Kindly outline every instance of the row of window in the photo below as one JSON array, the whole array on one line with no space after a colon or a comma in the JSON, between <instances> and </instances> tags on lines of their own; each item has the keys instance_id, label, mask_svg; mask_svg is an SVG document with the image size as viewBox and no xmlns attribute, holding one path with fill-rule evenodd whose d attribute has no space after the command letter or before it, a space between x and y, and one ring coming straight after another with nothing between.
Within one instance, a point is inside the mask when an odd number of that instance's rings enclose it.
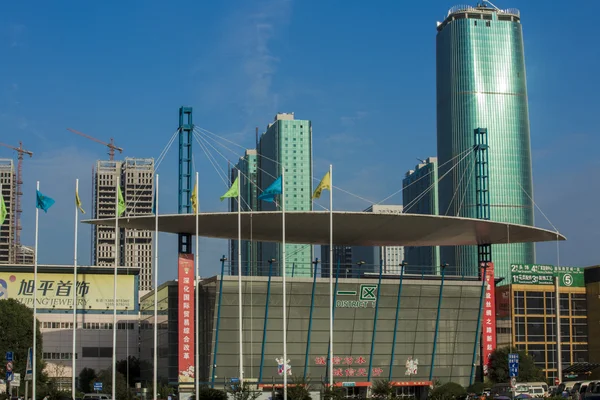
<instances>
[{"instance_id":1,"label":"row of window","mask_svg":"<svg viewBox=\"0 0 600 400\"><path fill-rule=\"evenodd\" d=\"M534 292L514 291L515 305L515 315L542 315L555 314L556 310L556 300L554 292ZM583 316L587 315L586 298L586 294L572 293L560 293L560 310L561 316Z\"/></svg>"},{"instance_id":2,"label":"row of window","mask_svg":"<svg viewBox=\"0 0 600 400\"><path fill-rule=\"evenodd\" d=\"M94 330L113 330L113 323L87 322L85 323L77 323L77 329ZM73 329L73 322L42 322L42 329ZM134 323L117 323L117 330L123 330L127 329L132 330L134 329Z\"/></svg>"},{"instance_id":3,"label":"row of window","mask_svg":"<svg viewBox=\"0 0 600 400\"><path fill-rule=\"evenodd\" d=\"M515 319L515 338L516 342L556 342L556 317L533 317L529 316L525 317L517 316ZM567 342L587 343L588 339L587 326L587 318L561 318L561 341Z\"/></svg>"},{"instance_id":4,"label":"row of window","mask_svg":"<svg viewBox=\"0 0 600 400\"><path fill-rule=\"evenodd\" d=\"M72 358L73 353L71 352L64 352L60 353L56 352L44 352L43 355L43 359L46 360L71 360ZM76 352L75 357L75 359L78 359L78 355Z\"/></svg>"}]
</instances>

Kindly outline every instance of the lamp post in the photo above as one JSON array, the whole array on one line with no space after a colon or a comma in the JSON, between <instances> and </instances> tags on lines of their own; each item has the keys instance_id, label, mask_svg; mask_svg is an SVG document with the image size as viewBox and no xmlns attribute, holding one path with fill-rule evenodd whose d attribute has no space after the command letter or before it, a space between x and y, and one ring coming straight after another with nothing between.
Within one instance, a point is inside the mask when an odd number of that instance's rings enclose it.
<instances>
[{"instance_id":1,"label":"lamp post","mask_svg":"<svg viewBox=\"0 0 600 400\"><path fill-rule=\"evenodd\" d=\"M366 265L366 262L361 260L362 261L360 261L356 263L357 267L357 271L360 271L360 267L364 265L365 263ZM348 269L346 269L346 279L347 277Z\"/></svg>"}]
</instances>

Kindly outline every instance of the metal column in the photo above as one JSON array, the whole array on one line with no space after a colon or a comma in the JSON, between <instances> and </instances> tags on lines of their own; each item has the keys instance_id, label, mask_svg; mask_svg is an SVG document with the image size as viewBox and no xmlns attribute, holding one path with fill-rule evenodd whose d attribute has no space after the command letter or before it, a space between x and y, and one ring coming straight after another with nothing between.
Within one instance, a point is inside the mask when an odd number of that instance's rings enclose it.
<instances>
[{"instance_id":1,"label":"metal column","mask_svg":"<svg viewBox=\"0 0 600 400\"><path fill-rule=\"evenodd\" d=\"M219 331L221 311L222 300L224 271L226 258L223 256L220 261L221 261L221 273L219 287L218 307L217 316L215 335L215 343L212 368L211 387L214 388L215 379L216 375L217 359L218 344L219 336Z\"/></svg>"},{"instance_id":2,"label":"metal column","mask_svg":"<svg viewBox=\"0 0 600 400\"><path fill-rule=\"evenodd\" d=\"M404 261L401 265L401 271L399 280L399 284L397 296L397 303L395 317L393 338L392 345L389 372L388 380L392 382L393 366L394 360L397 335L397 331L401 301L402 285L403 283L404 271L407 264Z\"/></svg>"},{"instance_id":3,"label":"metal column","mask_svg":"<svg viewBox=\"0 0 600 400\"><path fill-rule=\"evenodd\" d=\"M272 275L272 265L274 261L273 259L268 260L269 266L269 270L267 290L265 306L265 313L264 322L262 343L261 350L261 360L260 364L259 373L258 383L262 383L262 375L264 362L264 358L266 342L266 335L267 329L268 317L270 298Z\"/></svg>"},{"instance_id":4,"label":"metal column","mask_svg":"<svg viewBox=\"0 0 600 400\"><path fill-rule=\"evenodd\" d=\"M192 111L192 107L180 107L179 112L179 162L178 197L178 214L188 214L192 212L191 198L192 190L192 136L193 132ZM192 254L191 234L178 234L178 252L181 254Z\"/></svg>"},{"instance_id":5,"label":"metal column","mask_svg":"<svg viewBox=\"0 0 600 400\"><path fill-rule=\"evenodd\" d=\"M339 276L340 264L340 260L338 259L336 271L336 277L334 289L333 300L334 308L333 306L332 315L334 322L335 320L336 301L337 293ZM329 369L331 353L331 342L328 345L327 358L326 375L325 382L333 385L333 382L328 382L329 373ZM330 260L329 265L329 273L331 274L332 270L331 266L332 264L332 260Z\"/></svg>"},{"instance_id":6,"label":"metal column","mask_svg":"<svg viewBox=\"0 0 600 400\"><path fill-rule=\"evenodd\" d=\"M443 264L441 267L441 281L438 302L436 321L435 328L432 353L430 369L429 380L431 381L433 378L434 369L435 365L435 358L437 346L437 340L439 329L439 322L441 311L441 305L443 296L443 292L445 277L445 273L447 264Z\"/></svg>"},{"instance_id":7,"label":"metal column","mask_svg":"<svg viewBox=\"0 0 600 400\"><path fill-rule=\"evenodd\" d=\"M383 261L384 260L380 259L380 267L378 283L376 300L374 316L374 322L370 355L369 362L369 366L367 382L371 381L372 368L374 351L376 335L377 329L376 331L378 317L378 313L379 303L381 291L381 286L383 267Z\"/></svg>"},{"instance_id":8,"label":"metal column","mask_svg":"<svg viewBox=\"0 0 600 400\"><path fill-rule=\"evenodd\" d=\"M313 314L315 298L316 282L317 278L317 269L319 261L317 257L314 263L313 283L312 285L311 300L311 305L310 310L308 331L307 336L307 340L304 371L303 374L303 378L306 379L309 359L310 346L311 340L312 326Z\"/></svg>"}]
</instances>

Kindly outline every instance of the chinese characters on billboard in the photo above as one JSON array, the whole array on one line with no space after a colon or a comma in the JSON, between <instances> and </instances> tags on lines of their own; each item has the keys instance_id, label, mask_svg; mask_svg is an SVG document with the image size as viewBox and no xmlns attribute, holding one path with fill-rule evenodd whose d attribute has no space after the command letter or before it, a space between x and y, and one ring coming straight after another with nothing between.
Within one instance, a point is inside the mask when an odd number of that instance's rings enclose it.
<instances>
[{"instance_id":1,"label":"chinese characters on billboard","mask_svg":"<svg viewBox=\"0 0 600 400\"><path fill-rule=\"evenodd\" d=\"M482 349L483 367L484 375L488 374L489 359L496 346L496 336L495 295L494 266L492 262L487 263L487 268L481 268L482 276L485 272L485 286L483 311L482 344Z\"/></svg>"},{"instance_id":2,"label":"chinese characters on billboard","mask_svg":"<svg viewBox=\"0 0 600 400\"><path fill-rule=\"evenodd\" d=\"M334 364L333 373L334 377L368 377L368 368L367 359L362 356L355 357L347 356L334 356L332 360L333 366ZM327 364L327 357L323 356L315 357L315 364L326 366ZM371 370L373 377L380 377L384 371L382 368L376 367Z\"/></svg>"},{"instance_id":3,"label":"chinese characters on billboard","mask_svg":"<svg viewBox=\"0 0 600 400\"><path fill-rule=\"evenodd\" d=\"M554 278L558 276L560 287L585 287L584 276L584 268L576 267L529 264L513 264L511 267L511 283L516 284L552 285L554 285Z\"/></svg>"},{"instance_id":4,"label":"chinese characters on billboard","mask_svg":"<svg viewBox=\"0 0 600 400\"><path fill-rule=\"evenodd\" d=\"M178 345L179 349L178 356L178 381L181 383L193 383L195 375L195 364L194 360L195 354L194 342L195 334L195 296L194 298L195 287L194 266L193 255L189 254L179 254L178 265L178 301L179 305L178 316L179 332Z\"/></svg>"},{"instance_id":5,"label":"chinese characters on billboard","mask_svg":"<svg viewBox=\"0 0 600 400\"><path fill-rule=\"evenodd\" d=\"M114 280L113 275L87 274L79 274L77 282L73 285L73 275L61 273L39 273L36 286L33 273L0 273L0 299L7 299L12 298L29 307L33 307L33 298L34 290L37 291L37 307L59 310L64 309L72 309L73 303L73 291L77 290L77 308L89 310L104 310L113 308L113 294ZM135 310L137 306L135 296L137 289L135 285L135 277L131 275L122 275L117 278L118 295L117 300L117 310Z\"/></svg>"}]
</instances>

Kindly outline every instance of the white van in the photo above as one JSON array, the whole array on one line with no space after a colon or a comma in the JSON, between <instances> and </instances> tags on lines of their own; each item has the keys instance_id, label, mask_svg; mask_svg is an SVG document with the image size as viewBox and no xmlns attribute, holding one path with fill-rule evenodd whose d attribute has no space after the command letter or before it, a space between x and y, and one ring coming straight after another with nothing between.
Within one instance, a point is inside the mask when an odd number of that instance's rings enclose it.
<instances>
[{"instance_id":1,"label":"white van","mask_svg":"<svg viewBox=\"0 0 600 400\"><path fill-rule=\"evenodd\" d=\"M549 388L546 382L530 382L526 384L530 386L530 392L528 393L534 397L545 397L549 396Z\"/></svg>"},{"instance_id":2,"label":"white van","mask_svg":"<svg viewBox=\"0 0 600 400\"><path fill-rule=\"evenodd\" d=\"M84 400L111 400L111 396L110 396L106 394L92 393L88 393L90 394L84 394L83 399Z\"/></svg>"}]
</instances>

